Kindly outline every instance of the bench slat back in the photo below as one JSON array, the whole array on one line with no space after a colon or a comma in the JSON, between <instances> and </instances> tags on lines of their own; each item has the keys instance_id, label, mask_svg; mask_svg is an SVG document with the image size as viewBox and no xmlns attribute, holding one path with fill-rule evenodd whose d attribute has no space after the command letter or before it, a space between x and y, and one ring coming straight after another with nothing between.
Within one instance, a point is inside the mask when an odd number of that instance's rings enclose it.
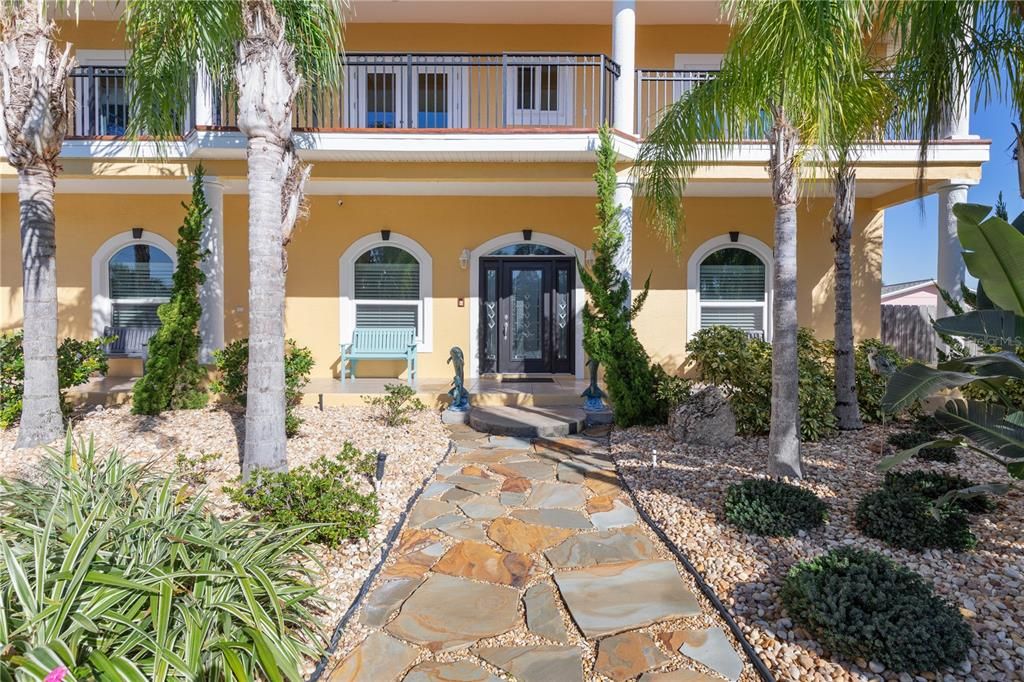
<instances>
[{"instance_id":1,"label":"bench slat back","mask_svg":"<svg viewBox=\"0 0 1024 682\"><path fill-rule=\"evenodd\" d=\"M405 353L415 341L416 330L412 328L356 328L353 332L352 346L354 351L364 353L384 353L397 351Z\"/></svg>"}]
</instances>

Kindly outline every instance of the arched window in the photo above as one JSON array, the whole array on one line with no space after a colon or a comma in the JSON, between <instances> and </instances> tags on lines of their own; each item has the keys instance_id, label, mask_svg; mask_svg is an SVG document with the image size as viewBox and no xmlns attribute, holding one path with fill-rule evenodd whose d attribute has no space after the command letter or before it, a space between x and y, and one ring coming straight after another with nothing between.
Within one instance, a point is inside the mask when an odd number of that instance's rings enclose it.
<instances>
[{"instance_id":1,"label":"arched window","mask_svg":"<svg viewBox=\"0 0 1024 682\"><path fill-rule=\"evenodd\" d=\"M559 256L564 255L563 252L546 245L533 242L521 242L523 243L510 244L497 249L488 254L491 256Z\"/></svg>"},{"instance_id":2,"label":"arched window","mask_svg":"<svg viewBox=\"0 0 1024 682\"><path fill-rule=\"evenodd\" d=\"M413 327L417 329L417 337L422 337L422 303L420 287L420 263L411 253L399 247L381 245L366 250L356 259L353 270L356 327Z\"/></svg>"},{"instance_id":3,"label":"arched window","mask_svg":"<svg viewBox=\"0 0 1024 682\"><path fill-rule=\"evenodd\" d=\"M768 320L768 269L765 262L750 249L729 245L714 250L704 256L699 265L699 282L698 297L700 329L718 325L728 326L744 330L750 335L762 339L767 338Z\"/></svg>"},{"instance_id":4,"label":"arched window","mask_svg":"<svg viewBox=\"0 0 1024 682\"><path fill-rule=\"evenodd\" d=\"M175 266L171 256L152 244L138 243L123 247L114 253L107 263L107 279L111 310L111 326L132 328L159 326L160 322L156 312L159 305L169 300Z\"/></svg>"}]
</instances>

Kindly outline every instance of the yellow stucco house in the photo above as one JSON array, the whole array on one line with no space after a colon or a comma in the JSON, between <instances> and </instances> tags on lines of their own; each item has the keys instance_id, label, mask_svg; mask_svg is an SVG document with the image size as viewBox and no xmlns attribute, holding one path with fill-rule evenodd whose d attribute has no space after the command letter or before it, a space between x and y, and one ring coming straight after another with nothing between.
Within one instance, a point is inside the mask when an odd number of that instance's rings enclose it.
<instances>
[{"instance_id":1,"label":"yellow stucco house","mask_svg":"<svg viewBox=\"0 0 1024 682\"><path fill-rule=\"evenodd\" d=\"M635 287L650 275L651 295L635 326L649 353L672 371L683 366L687 337L704 325L727 322L770 340L773 213L766 170L767 144L751 140L704 169L690 185L686 200L687 228L680 253L672 253L644 224L643 197L633 195L629 171L641 140L657 119L659 109L716 71L729 35L716 2L656 2L651 0L514 2L356 0L346 35L346 84L341 93L320 93L319 107L303 101L295 114L297 145L314 170L307 189L309 212L288 247L286 333L315 354L315 377L340 377L340 348L358 327L414 327L421 377L451 376L445 363L452 345L465 349L469 377L494 373L584 376L581 310L584 303L575 261L587 262L595 219L594 160L598 125L610 121L619 155L621 183L615 196L627 212ZM205 354L246 333L248 314L245 140L232 127L232 108L209 83L200 83L183 137L158 154L151 141L132 144L121 139L129 112L123 77L126 55L113 2L76 21L61 22L61 38L73 44L78 64L71 86L76 108L57 186L59 334L80 337L99 335L108 327L143 328L154 323L156 307L166 296L174 261L173 243L196 164L204 164L211 213L204 235L208 257L202 330ZM859 167L854 263L855 333L860 337L879 336L883 209L918 195L915 141L895 140L864 152ZM949 209L979 178L990 145L970 135L966 115L958 116L933 148L924 189L940 193L939 284L947 285L963 275ZM828 177L807 179L799 214L799 319L823 337L832 336L833 306ZM22 311L16 174L0 160L0 330L20 327ZM361 362L358 376L400 376L405 363ZM111 372L125 377L141 372L141 360L120 357Z\"/></svg>"}]
</instances>

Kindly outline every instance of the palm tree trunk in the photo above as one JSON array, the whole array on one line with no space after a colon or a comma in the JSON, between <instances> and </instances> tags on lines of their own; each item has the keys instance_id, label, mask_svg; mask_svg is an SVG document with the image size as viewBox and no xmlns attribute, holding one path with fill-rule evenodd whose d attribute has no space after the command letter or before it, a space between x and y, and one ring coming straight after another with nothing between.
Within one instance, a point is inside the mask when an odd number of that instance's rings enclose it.
<instances>
[{"instance_id":1,"label":"palm tree trunk","mask_svg":"<svg viewBox=\"0 0 1024 682\"><path fill-rule=\"evenodd\" d=\"M54 204L54 175L51 169L43 165L19 169L20 230L22 251L24 324L23 348L24 354L24 381L23 406L16 447L25 448L53 442L62 435L63 423L59 400L57 357L57 297Z\"/></svg>"},{"instance_id":2,"label":"palm tree trunk","mask_svg":"<svg viewBox=\"0 0 1024 682\"><path fill-rule=\"evenodd\" d=\"M835 318L834 322L835 412L838 428L842 430L855 430L864 428L860 417L856 381L852 311L852 278L851 255L852 226L855 212L856 174L854 167L843 165L836 172L834 179L833 235L832 239L835 249Z\"/></svg>"},{"instance_id":3,"label":"palm tree trunk","mask_svg":"<svg viewBox=\"0 0 1024 682\"><path fill-rule=\"evenodd\" d=\"M769 169L776 212L774 228L774 278L772 312L773 317L772 398L769 445L769 472L773 477L802 477L800 454L797 337L798 326L796 298L797 290L797 221L796 214L798 171L796 153L798 136L781 107L774 110L775 124L769 136L771 155Z\"/></svg>"},{"instance_id":4,"label":"palm tree trunk","mask_svg":"<svg viewBox=\"0 0 1024 682\"><path fill-rule=\"evenodd\" d=\"M308 172L298 172L291 139L291 120L295 96L300 86L293 49L285 39L283 21L277 14L271 0L246 0L242 8L246 35L239 47L235 74L238 87L238 127L247 137L249 209L249 266L250 270L248 383L245 424L245 444L242 473L245 478L255 469L287 470L285 421L284 318L285 279L285 247L301 200L303 184Z\"/></svg>"}]
</instances>

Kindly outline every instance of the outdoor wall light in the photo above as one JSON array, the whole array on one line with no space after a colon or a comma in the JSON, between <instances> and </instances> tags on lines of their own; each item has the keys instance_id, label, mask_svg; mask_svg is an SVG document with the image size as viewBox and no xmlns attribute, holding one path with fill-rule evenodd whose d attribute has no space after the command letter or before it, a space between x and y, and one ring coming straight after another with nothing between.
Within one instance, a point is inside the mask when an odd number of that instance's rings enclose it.
<instances>
[{"instance_id":1,"label":"outdoor wall light","mask_svg":"<svg viewBox=\"0 0 1024 682\"><path fill-rule=\"evenodd\" d=\"M144 231L142 227L132 227L131 230L133 239L141 239Z\"/></svg>"},{"instance_id":2,"label":"outdoor wall light","mask_svg":"<svg viewBox=\"0 0 1024 682\"><path fill-rule=\"evenodd\" d=\"M740 233L739 231L729 231L730 241L733 243L737 243Z\"/></svg>"},{"instance_id":3,"label":"outdoor wall light","mask_svg":"<svg viewBox=\"0 0 1024 682\"><path fill-rule=\"evenodd\" d=\"M469 249L463 249L459 256L459 262L460 268L464 270L468 267L471 255Z\"/></svg>"},{"instance_id":4,"label":"outdoor wall light","mask_svg":"<svg viewBox=\"0 0 1024 682\"><path fill-rule=\"evenodd\" d=\"M389 241L391 234L391 229L380 229L381 239L384 241Z\"/></svg>"},{"instance_id":5,"label":"outdoor wall light","mask_svg":"<svg viewBox=\"0 0 1024 682\"><path fill-rule=\"evenodd\" d=\"M524 241L532 241L533 230L531 229L522 229L522 233Z\"/></svg>"}]
</instances>

